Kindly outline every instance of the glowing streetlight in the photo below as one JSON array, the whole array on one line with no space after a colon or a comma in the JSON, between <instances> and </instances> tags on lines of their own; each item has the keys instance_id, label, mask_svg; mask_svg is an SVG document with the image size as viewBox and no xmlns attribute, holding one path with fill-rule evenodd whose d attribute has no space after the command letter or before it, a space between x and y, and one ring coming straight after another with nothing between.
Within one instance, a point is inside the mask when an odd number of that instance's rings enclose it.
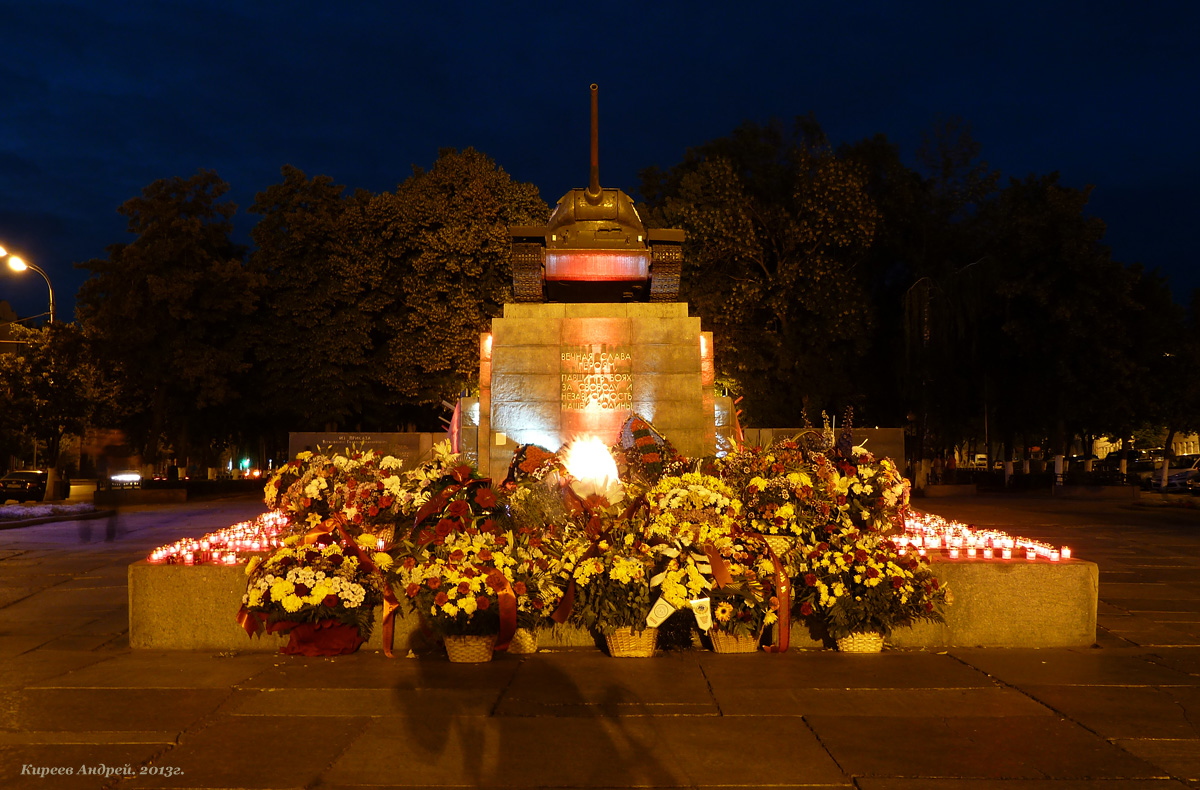
<instances>
[{"instance_id":1,"label":"glowing streetlight","mask_svg":"<svg viewBox=\"0 0 1200 790\"><path fill-rule=\"evenodd\" d=\"M50 323L54 323L54 298L52 286L49 278L46 272L35 264L31 264L16 255L11 255L2 247L0 247L0 257L7 257L7 261L9 268L15 272L23 272L27 270L32 270L41 275L46 282L49 294L49 309L48 314Z\"/></svg>"}]
</instances>

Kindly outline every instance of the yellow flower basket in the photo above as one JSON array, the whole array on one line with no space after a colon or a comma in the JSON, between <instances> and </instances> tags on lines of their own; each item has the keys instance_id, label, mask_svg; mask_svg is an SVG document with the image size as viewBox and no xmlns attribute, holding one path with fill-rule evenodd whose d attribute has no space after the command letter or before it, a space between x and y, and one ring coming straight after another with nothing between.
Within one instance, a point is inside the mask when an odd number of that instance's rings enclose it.
<instances>
[{"instance_id":1,"label":"yellow flower basket","mask_svg":"<svg viewBox=\"0 0 1200 790\"><path fill-rule=\"evenodd\" d=\"M496 635L486 635L444 636L444 642L449 660L455 663L482 663L490 661L492 658Z\"/></svg>"},{"instance_id":2,"label":"yellow flower basket","mask_svg":"<svg viewBox=\"0 0 1200 790\"><path fill-rule=\"evenodd\" d=\"M714 628L708 632L713 645L713 652L718 653L754 653L758 651L761 635L745 635L724 633Z\"/></svg>"},{"instance_id":3,"label":"yellow flower basket","mask_svg":"<svg viewBox=\"0 0 1200 790\"><path fill-rule=\"evenodd\" d=\"M882 651L884 640L883 635L875 632L857 632L837 639L837 647L839 652L856 653L877 653Z\"/></svg>"},{"instance_id":4,"label":"yellow flower basket","mask_svg":"<svg viewBox=\"0 0 1200 790\"><path fill-rule=\"evenodd\" d=\"M634 657L653 657L655 652L657 637L657 628L649 627L640 632L635 632L630 627L616 629L613 633L606 636L610 654L613 658Z\"/></svg>"},{"instance_id":5,"label":"yellow flower basket","mask_svg":"<svg viewBox=\"0 0 1200 790\"><path fill-rule=\"evenodd\" d=\"M517 628L508 647L508 653L520 655L537 653L538 648L538 636L536 632L526 628Z\"/></svg>"}]
</instances>

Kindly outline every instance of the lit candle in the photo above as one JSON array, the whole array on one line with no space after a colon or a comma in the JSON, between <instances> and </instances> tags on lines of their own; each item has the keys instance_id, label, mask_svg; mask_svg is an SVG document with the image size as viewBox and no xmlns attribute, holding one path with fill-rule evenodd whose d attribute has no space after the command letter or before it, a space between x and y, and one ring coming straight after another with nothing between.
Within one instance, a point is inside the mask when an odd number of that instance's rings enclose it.
<instances>
[{"instance_id":1,"label":"lit candle","mask_svg":"<svg viewBox=\"0 0 1200 790\"><path fill-rule=\"evenodd\" d=\"M949 557L956 560L959 556L959 549L952 545L949 549Z\"/></svg>"},{"instance_id":2,"label":"lit candle","mask_svg":"<svg viewBox=\"0 0 1200 790\"><path fill-rule=\"evenodd\" d=\"M918 554L923 557L926 556L926 550L923 546L918 549Z\"/></svg>"},{"instance_id":3,"label":"lit candle","mask_svg":"<svg viewBox=\"0 0 1200 790\"><path fill-rule=\"evenodd\" d=\"M1009 546L1002 547L1002 559L1011 559L1012 555L1012 550Z\"/></svg>"},{"instance_id":4,"label":"lit candle","mask_svg":"<svg viewBox=\"0 0 1200 790\"><path fill-rule=\"evenodd\" d=\"M189 551L184 554L184 564L189 565L194 565L194 556L193 552Z\"/></svg>"},{"instance_id":5,"label":"lit candle","mask_svg":"<svg viewBox=\"0 0 1200 790\"><path fill-rule=\"evenodd\" d=\"M1050 559L1052 562L1056 562L1060 560L1060 555L1059 551L1055 550L1051 550L1049 554Z\"/></svg>"},{"instance_id":6,"label":"lit candle","mask_svg":"<svg viewBox=\"0 0 1200 790\"><path fill-rule=\"evenodd\" d=\"M1061 550L1061 555L1062 559L1070 559L1072 555L1069 547L1064 546Z\"/></svg>"},{"instance_id":7,"label":"lit candle","mask_svg":"<svg viewBox=\"0 0 1200 790\"><path fill-rule=\"evenodd\" d=\"M994 557L994 550L991 546L987 546L983 548L983 558L990 559Z\"/></svg>"},{"instance_id":8,"label":"lit candle","mask_svg":"<svg viewBox=\"0 0 1200 790\"><path fill-rule=\"evenodd\" d=\"M967 554L968 558L974 559L976 556L977 549L972 545L967 547Z\"/></svg>"},{"instance_id":9,"label":"lit candle","mask_svg":"<svg viewBox=\"0 0 1200 790\"><path fill-rule=\"evenodd\" d=\"M376 547L378 551L383 551L385 547L385 542L383 538L377 538Z\"/></svg>"},{"instance_id":10,"label":"lit candle","mask_svg":"<svg viewBox=\"0 0 1200 790\"><path fill-rule=\"evenodd\" d=\"M1037 555L1036 554L1036 550L1032 547L1027 547L1025 551L1025 556L1027 560L1035 560Z\"/></svg>"}]
</instances>

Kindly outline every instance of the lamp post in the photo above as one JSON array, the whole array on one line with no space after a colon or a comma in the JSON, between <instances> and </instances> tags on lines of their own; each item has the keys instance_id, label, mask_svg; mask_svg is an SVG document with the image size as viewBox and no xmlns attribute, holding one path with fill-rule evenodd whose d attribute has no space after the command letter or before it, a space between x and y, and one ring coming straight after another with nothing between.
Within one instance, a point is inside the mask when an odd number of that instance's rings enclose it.
<instances>
[{"instance_id":1,"label":"lamp post","mask_svg":"<svg viewBox=\"0 0 1200 790\"><path fill-rule=\"evenodd\" d=\"M49 278L46 272L35 264L31 264L16 255L11 255L2 247L0 247L0 257L7 257L8 267L15 272L22 272L28 270L32 270L41 275L46 282L49 294L49 309L48 314L50 323L54 323L54 296L52 286Z\"/></svg>"}]
</instances>

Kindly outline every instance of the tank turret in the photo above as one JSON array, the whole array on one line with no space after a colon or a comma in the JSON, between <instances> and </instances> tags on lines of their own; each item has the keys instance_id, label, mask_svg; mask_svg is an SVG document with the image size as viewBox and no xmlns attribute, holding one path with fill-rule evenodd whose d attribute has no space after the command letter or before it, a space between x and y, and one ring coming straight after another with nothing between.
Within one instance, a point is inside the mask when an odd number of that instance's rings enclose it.
<instances>
[{"instance_id":1,"label":"tank turret","mask_svg":"<svg viewBox=\"0 0 1200 790\"><path fill-rule=\"evenodd\" d=\"M630 197L619 189L603 189L599 182L598 141L598 86L591 84L591 162L588 188L573 189L563 196L545 226L511 226L514 297L519 302L563 301L568 302L675 301L678 297L684 231L675 229L646 230Z\"/></svg>"}]
</instances>

